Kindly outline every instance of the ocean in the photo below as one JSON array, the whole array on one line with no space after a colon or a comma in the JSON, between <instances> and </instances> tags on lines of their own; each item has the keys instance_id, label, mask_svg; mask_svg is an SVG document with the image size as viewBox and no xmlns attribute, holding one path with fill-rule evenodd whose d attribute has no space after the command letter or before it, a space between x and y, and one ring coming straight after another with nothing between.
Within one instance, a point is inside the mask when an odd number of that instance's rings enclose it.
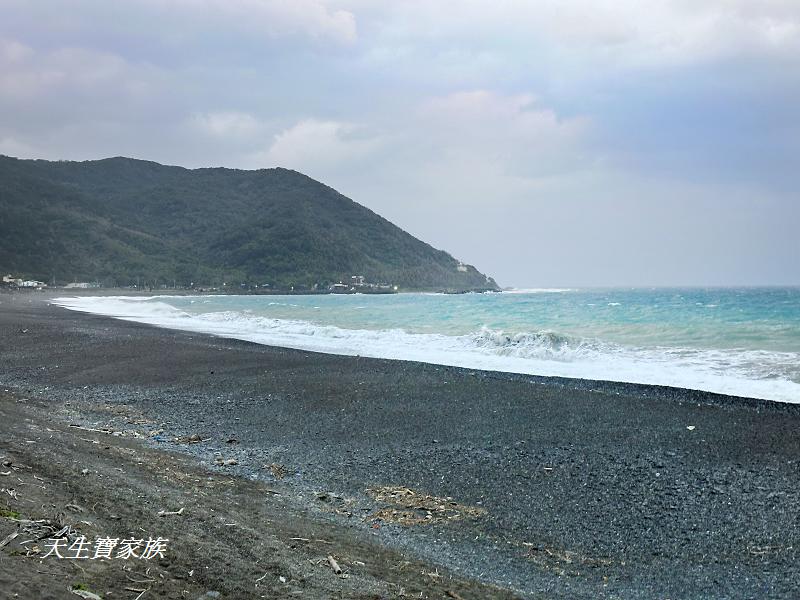
<instances>
[{"instance_id":1,"label":"ocean","mask_svg":"<svg viewBox=\"0 0 800 600\"><path fill-rule=\"evenodd\" d=\"M328 353L408 360L506 372L664 385L787 402L800 402L800 288L654 289L548 289L460 295L426 294L281 296L263 295L64 297L52 301L62 307L170 328L207 333L259 343Z\"/></svg>"}]
</instances>

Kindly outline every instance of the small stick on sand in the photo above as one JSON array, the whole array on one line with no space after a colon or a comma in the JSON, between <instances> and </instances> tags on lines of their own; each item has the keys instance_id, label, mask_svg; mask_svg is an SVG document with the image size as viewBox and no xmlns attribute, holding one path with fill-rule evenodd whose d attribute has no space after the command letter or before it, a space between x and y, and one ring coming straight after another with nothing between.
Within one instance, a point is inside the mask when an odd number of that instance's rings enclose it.
<instances>
[{"instance_id":1,"label":"small stick on sand","mask_svg":"<svg viewBox=\"0 0 800 600\"><path fill-rule=\"evenodd\" d=\"M112 434L113 432L114 431L93 428L89 428L73 424L70 424L69 427L78 429L86 431L102 433L107 434Z\"/></svg>"},{"instance_id":2,"label":"small stick on sand","mask_svg":"<svg viewBox=\"0 0 800 600\"><path fill-rule=\"evenodd\" d=\"M327 544L332 545L335 543L333 542L321 539L313 539L298 537L292 537L288 539L291 541L297 541L311 543L311 542L316 543Z\"/></svg>"},{"instance_id":3,"label":"small stick on sand","mask_svg":"<svg viewBox=\"0 0 800 600\"><path fill-rule=\"evenodd\" d=\"M182 515L185 509L185 507L181 507L179 510L175 511L168 511L162 510L158 512L158 517L173 516Z\"/></svg>"}]
</instances>

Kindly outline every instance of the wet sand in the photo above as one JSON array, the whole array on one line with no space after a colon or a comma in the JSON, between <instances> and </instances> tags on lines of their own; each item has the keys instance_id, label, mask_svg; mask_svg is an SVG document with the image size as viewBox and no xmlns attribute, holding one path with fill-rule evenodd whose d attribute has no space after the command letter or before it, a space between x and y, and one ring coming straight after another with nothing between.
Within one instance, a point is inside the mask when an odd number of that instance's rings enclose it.
<instances>
[{"instance_id":1,"label":"wet sand","mask_svg":"<svg viewBox=\"0 0 800 600\"><path fill-rule=\"evenodd\" d=\"M263 346L84 315L47 305L42 295L0 295L0 385L57 421L127 433L118 439L154 450L179 451L196 469L229 478L233 486L268 485L282 491L289 520L300 516L373 544L389 554L468 581L454 593L468 599L493 597L475 582L497 585L530 598L795 598L800 587L800 406L666 388L521 376L404 362L325 355ZM376 571L383 593L392 598L400 594ZM420 589L428 597L448 597L449 589ZM453 498L439 511L425 498ZM347 598L375 592L365 589L340 592ZM420 581L439 581L436 576L420 575ZM56 451L60 436L48 438Z\"/></svg>"}]
</instances>

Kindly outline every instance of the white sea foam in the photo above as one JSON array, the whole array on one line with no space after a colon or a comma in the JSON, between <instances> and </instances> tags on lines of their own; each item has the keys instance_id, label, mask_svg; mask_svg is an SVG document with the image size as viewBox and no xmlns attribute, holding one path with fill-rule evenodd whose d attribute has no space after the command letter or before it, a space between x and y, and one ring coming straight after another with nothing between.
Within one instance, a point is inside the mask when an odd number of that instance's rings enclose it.
<instances>
[{"instance_id":1,"label":"white sea foam","mask_svg":"<svg viewBox=\"0 0 800 600\"><path fill-rule=\"evenodd\" d=\"M507 289L502 291L502 293L509 294L529 294L552 293L564 293L574 291L574 289L570 288L521 288L519 289L513 288L511 289Z\"/></svg>"},{"instance_id":2,"label":"white sea foam","mask_svg":"<svg viewBox=\"0 0 800 600\"><path fill-rule=\"evenodd\" d=\"M79 297L54 299L53 303L66 308L164 327L205 333L270 345L336 354L419 361L429 363L517 373L674 386L742 396L800 403L800 384L795 383L800 357L797 353L663 347L633 348L602 341L568 336L552 331L507 333L485 327L468 335L447 335L435 333L409 333L401 329L348 329L301 320L267 318L242 311L220 311L191 314L167 304L168 297ZM764 364L771 365L771 372L763 373Z\"/></svg>"}]
</instances>

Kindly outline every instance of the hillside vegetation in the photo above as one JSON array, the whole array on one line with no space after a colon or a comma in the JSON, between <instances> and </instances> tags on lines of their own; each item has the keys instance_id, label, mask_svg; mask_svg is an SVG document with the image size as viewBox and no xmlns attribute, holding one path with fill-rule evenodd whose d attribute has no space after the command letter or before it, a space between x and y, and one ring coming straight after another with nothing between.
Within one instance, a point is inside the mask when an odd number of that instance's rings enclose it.
<instances>
[{"instance_id":1,"label":"hillside vegetation","mask_svg":"<svg viewBox=\"0 0 800 600\"><path fill-rule=\"evenodd\" d=\"M80 162L24 160L0 156L0 270L50 282L94 281L123 286L141 282L176 285L267 284L274 288L326 286L354 275L363 275L368 282L397 285L402 289L472 290L497 288L495 282L468 265L465 272L452 256L419 240L378 215L319 182L297 172L280 168L249 171L215 168L192 170L125 158Z\"/></svg>"}]
</instances>

